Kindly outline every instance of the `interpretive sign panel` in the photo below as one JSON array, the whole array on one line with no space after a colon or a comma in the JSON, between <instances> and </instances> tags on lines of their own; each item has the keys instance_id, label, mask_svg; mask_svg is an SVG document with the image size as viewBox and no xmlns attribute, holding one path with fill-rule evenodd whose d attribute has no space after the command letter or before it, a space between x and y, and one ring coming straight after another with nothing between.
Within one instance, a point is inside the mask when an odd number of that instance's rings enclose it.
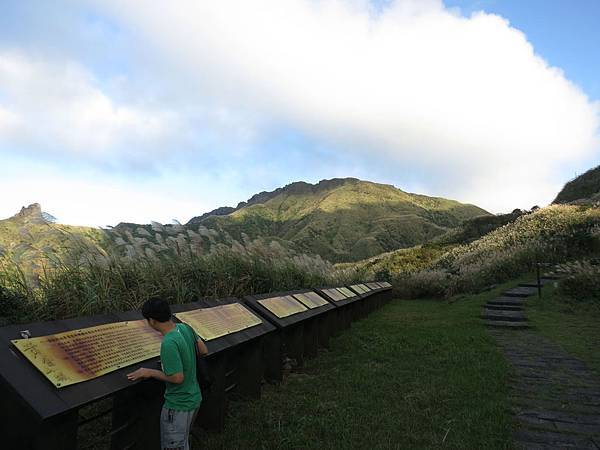
<instances>
[{"instance_id":1,"label":"interpretive sign panel","mask_svg":"<svg viewBox=\"0 0 600 450\"><path fill-rule=\"evenodd\" d=\"M315 292L306 292L304 293L293 294L293 297L301 302L302 304L310 309L318 308L318 307L329 304L328 302Z\"/></svg>"},{"instance_id":2,"label":"interpretive sign panel","mask_svg":"<svg viewBox=\"0 0 600 450\"><path fill-rule=\"evenodd\" d=\"M324 289L321 291L331 298L334 301L340 301L345 300L348 298L341 291L335 288L330 288L332 289Z\"/></svg>"},{"instance_id":3,"label":"interpretive sign panel","mask_svg":"<svg viewBox=\"0 0 600 450\"><path fill-rule=\"evenodd\" d=\"M124 367L158 356L160 352L161 335L150 327L145 320L138 320L106 324L45 336L10 341L55 387L60 388L84 381L90 380Z\"/></svg>"},{"instance_id":4,"label":"interpretive sign panel","mask_svg":"<svg viewBox=\"0 0 600 450\"><path fill-rule=\"evenodd\" d=\"M232 303L209 308L203 308L174 314L181 321L191 326L202 339L207 341L252 327L263 323L262 320L239 303Z\"/></svg>"},{"instance_id":5,"label":"interpretive sign panel","mask_svg":"<svg viewBox=\"0 0 600 450\"><path fill-rule=\"evenodd\" d=\"M369 292L370 291L367 287L362 284L358 284L356 285L351 285L350 287L360 294L364 294Z\"/></svg>"},{"instance_id":6,"label":"interpretive sign panel","mask_svg":"<svg viewBox=\"0 0 600 450\"><path fill-rule=\"evenodd\" d=\"M352 291L346 287L337 288L337 289L348 298L351 298L356 297L356 294Z\"/></svg>"},{"instance_id":7,"label":"interpretive sign panel","mask_svg":"<svg viewBox=\"0 0 600 450\"><path fill-rule=\"evenodd\" d=\"M283 296L274 297L258 300L257 302L263 306L279 318L287 317L308 310L305 306L290 295Z\"/></svg>"},{"instance_id":8,"label":"interpretive sign panel","mask_svg":"<svg viewBox=\"0 0 600 450\"><path fill-rule=\"evenodd\" d=\"M370 288L372 290L377 290L381 288L382 287L378 284L380 283L373 282L369 282L371 283L366 283L366 286Z\"/></svg>"},{"instance_id":9,"label":"interpretive sign panel","mask_svg":"<svg viewBox=\"0 0 600 450\"><path fill-rule=\"evenodd\" d=\"M380 282L378 283L382 286L380 287L386 288L390 288L392 287L391 283L387 282Z\"/></svg>"}]
</instances>

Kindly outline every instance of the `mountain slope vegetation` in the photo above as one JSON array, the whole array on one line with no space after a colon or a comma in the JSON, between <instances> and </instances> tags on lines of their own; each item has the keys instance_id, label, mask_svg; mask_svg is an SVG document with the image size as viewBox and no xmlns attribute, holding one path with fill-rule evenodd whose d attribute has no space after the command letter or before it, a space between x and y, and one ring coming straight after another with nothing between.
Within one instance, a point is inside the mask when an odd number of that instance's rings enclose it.
<instances>
[{"instance_id":1,"label":"mountain slope vegetation","mask_svg":"<svg viewBox=\"0 0 600 450\"><path fill-rule=\"evenodd\" d=\"M383 275L393 280L401 295L405 297L446 297L465 292L477 292L497 283L503 282L535 269L537 262L554 264L572 260L597 256L600 251L600 209L589 205L551 205L520 216L473 241L460 243L443 240L396 252L355 264L366 273L365 277Z\"/></svg>"},{"instance_id":2,"label":"mountain slope vegetation","mask_svg":"<svg viewBox=\"0 0 600 450\"><path fill-rule=\"evenodd\" d=\"M413 247L400 249L380 254L370 258L352 263L338 264L338 268L354 268L368 272L377 278L389 278L391 274L396 274L402 272L412 272L430 267L439 258L456 246L468 244L501 227L513 222L523 215L529 214L534 211L523 211L517 209L510 213L504 214L479 216L465 221L460 225L434 238L430 241Z\"/></svg>"},{"instance_id":3,"label":"mountain slope vegetation","mask_svg":"<svg viewBox=\"0 0 600 450\"><path fill-rule=\"evenodd\" d=\"M42 211L39 204L35 203L21 209L21 211L8 219L0 220L0 262L4 264L9 263L27 277L44 269L60 264L64 258L73 256L73 248L90 249L97 249L105 244L105 236L102 230L93 228L64 225L53 223L53 217Z\"/></svg>"},{"instance_id":4,"label":"mountain slope vegetation","mask_svg":"<svg viewBox=\"0 0 600 450\"><path fill-rule=\"evenodd\" d=\"M450 200L406 193L391 186L351 179L324 180L316 185L300 182L269 192L262 192L233 208L221 208L193 219L187 224L147 224L121 223L114 227L103 229L54 224L52 216L42 211L39 204L30 205L11 218L0 221L0 257L15 264L28 275L60 263L67 256L85 257L109 252L128 258L147 257L154 259L192 253L205 254L228 250L243 252L254 247L274 246L297 255L305 254L316 255L328 261L355 261L398 248L409 247L426 242L461 224L465 219L488 214L482 209Z\"/></svg>"},{"instance_id":5,"label":"mountain slope vegetation","mask_svg":"<svg viewBox=\"0 0 600 450\"><path fill-rule=\"evenodd\" d=\"M333 262L353 261L362 259L395 249L409 247L425 242L459 225L465 220L478 216L490 214L481 208L451 200L408 193L389 185L379 184L351 178L323 180L315 185L302 182L297 182L271 192L260 193L231 211L223 208L213 214L193 218L187 225L203 225L229 235L238 240L242 240L244 235L252 239L260 236L278 238L290 243L300 251L318 255Z\"/></svg>"},{"instance_id":6,"label":"mountain slope vegetation","mask_svg":"<svg viewBox=\"0 0 600 450\"><path fill-rule=\"evenodd\" d=\"M355 281L351 272L340 273L318 256L299 254L274 240L257 239L240 242L223 233L198 225L183 226L179 224L165 225L154 223L150 225L121 224L113 228L97 229L59 225L49 222L38 205L32 205L13 217L0 222L3 249L0 258L0 324L60 319L85 315L137 309L151 296L159 296L172 303L188 303L202 297L221 298L318 286L348 284Z\"/></svg>"}]
</instances>

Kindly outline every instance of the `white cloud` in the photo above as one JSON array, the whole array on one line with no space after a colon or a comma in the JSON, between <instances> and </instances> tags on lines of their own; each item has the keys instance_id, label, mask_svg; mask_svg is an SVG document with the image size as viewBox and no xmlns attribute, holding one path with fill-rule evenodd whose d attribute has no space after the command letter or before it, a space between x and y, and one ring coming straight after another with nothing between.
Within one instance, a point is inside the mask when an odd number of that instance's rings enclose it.
<instances>
[{"instance_id":1,"label":"white cloud","mask_svg":"<svg viewBox=\"0 0 600 450\"><path fill-rule=\"evenodd\" d=\"M162 110L154 110L131 104L122 104L114 100L100 88L94 76L77 63L67 61L47 60L37 56L31 56L16 50L0 50L0 139L5 147L11 147L36 152L56 152L107 160L131 146L130 151L143 147L155 147L157 142L163 142L177 134L178 122L176 114Z\"/></svg>"},{"instance_id":2,"label":"white cloud","mask_svg":"<svg viewBox=\"0 0 600 450\"><path fill-rule=\"evenodd\" d=\"M398 0L378 14L366 1L315 0L273 0L200 2L193 0L175 0L168 3L118 0L109 8L104 1L98 6L139 37L145 48L150 44L164 70L161 75L172 76L193 100L214 102L228 109L248 110L292 125L311 135L350 148L369 152L382 163L431 168L437 179L431 182L437 194L452 195L497 211L548 202L560 186L555 173L560 166L588 159L598 150L599 106L590 102L579 88L567 80L561 70L549 66L534 50L525 35L499 16L481 13L465 18L434 0Z\"/></svg>"},{"instance_id":3,"label":"white cloud","mask_svg":"<svg viewBox=\"0 0 600 450\"><path fill-rule=\"evenodd\" d=\"M2 136L7 136L17 130L21 125L21 118L15 113L5 108L0 105L0 132Z\"/></svg>"},{"instance_id":4,"label":"white cloud","mask_svg":"<svg viewBox=\"0 0 600 450\"><path fill-rule=\"evenodd\" d=\"M209 210L215 207L210 198L207 202L190 192L185 192L163 180L152 183L141 183L134 180L96 179L82 174L78 177L68 176L58 170L50 170L44 166L32 168L28 171L23 170L18 173L3 173L0 179L0 191L12 194L3 198L0 204L0 219L10 217L19 211L21 207L35 202L40 203L43 209L58 218L59 222L72 225L99 226L115 225L120 222L148 223L152 220L170 224L174 218L183 223L203 211Z\"/></svg>"},{"instance_id":5,"label":"white cloud","mask_svg":"<svg viewBox=\"0 0 600 450\"><path fill-rule=\"evenodd\" d=\"M173 0L167 4L137 0L90 1L106 31L95 40L89 36L75 50L63 40L89 28L89 21L75 22L86 14L72 13L60 38L49 36L49 45L0 46L0 167L20 152L32 155L64 155L77 162L82 159L109 166L125 161L140 165L149 161L160 173L170 158L184 163L176 167L214 181L224 172L235 173L237 185L222 183L220 191L247 193L248 183L240 187L241 180L293 180L345 174L341 166L327 168L328 161L319 161L300 170L288 155L269 159L276 146L266 138L279 126L306 133L311 141L342 152L363 152L361 158L347 158L349 168L372 156L373 166L386 167L378 176L403 188L418 187L421 192L469 201L495 211L549 202L561 186L560 168L567 166L573 170L598 157L599 106L590 102L581 90L537 55L525 35L498 16L480 13L465 18L434 0L400 0L377 12L368 0L293 0L217 1ZM188 175L186 188L202 191L205 185ZM127 61L123 75L110 66L112 61ZM117 43L119 58L103 60ZM362 164L362 178L378 179ZM46 12L36 8L40 24L47 23ZM110 193L112 199L126 198L124 189ZM67 168L53 178L53 182L74 172ZM103 73L104 77L82 64L84 60ZM55 9L83 6L68 2ZM133 201L150 205L140 194ZM121 220L111 214L103 222ZM256 150L262 141L272 147ZM85 59L86 52L101 57ZM47 203L34 194L32 200ZM399 175L394 180L392 166ZM406 176L407 171L422 173Z\"/></svg>"}]
</instances>

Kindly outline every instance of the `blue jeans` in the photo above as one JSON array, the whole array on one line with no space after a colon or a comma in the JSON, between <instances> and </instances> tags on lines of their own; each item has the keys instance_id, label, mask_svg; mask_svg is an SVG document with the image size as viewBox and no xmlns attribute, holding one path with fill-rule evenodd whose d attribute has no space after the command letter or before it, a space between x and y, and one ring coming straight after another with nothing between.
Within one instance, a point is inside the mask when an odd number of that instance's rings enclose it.
<instances>
[{"instance_id":1,"label":"blue jeans","mask_svg":"<svg viewBox=\"0 0 600 450\"><path fill-rule=\"evenodd\" d=\"M160 421L161 445L161 450L189 450L189 435L191 427L195 419L198 409L190 411L181 411L170 409L163 407L161 413Z\"/></svg>"}]
</instances>

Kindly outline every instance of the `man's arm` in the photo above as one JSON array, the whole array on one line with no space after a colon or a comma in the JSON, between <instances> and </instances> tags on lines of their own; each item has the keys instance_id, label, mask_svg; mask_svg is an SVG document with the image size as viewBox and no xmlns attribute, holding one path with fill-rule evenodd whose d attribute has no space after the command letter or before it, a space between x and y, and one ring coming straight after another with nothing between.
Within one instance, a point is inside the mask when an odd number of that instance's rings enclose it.
<instances>
[{"instance_id":1,"label":"man's arm","mask_svg":"<svg viewBox=\"0 0 600 450\"><path fill-rule=\"evenodd\" d=\"M197 345L200 357L201 356L205 356L208 354L208 350L205 344L202 340L203 339L198 338L197 341Z\"/></svg>"},{"instance_id":2,"label":"man's arm","mask_svg":"<svg viewBox=\"0 0 600 450\"><path fill-rule=\"evenodd\" d=\"M135 381L141 379L154 378L158 380L175 384L181 384L184 380L184 376L183 372L178 372L172 375L167 375L163 372L159 370L147 368L140 368L126 376L131 381Z\"/></svg>"},{"instance_id":3,"label":"man's arm","mask_svg":"<svg viewBox=\"0 0 600 450\"><path fill-rule=\"evenodd\" d=\"M152 378L163 381L176 384L180 384L184 382L183 366L177 345L172 341L162 341L160 354L162 366L162 370L159 370L147 368L141 368L127 375L129 380L134 381L139 379Z\"/></svg>"}]
</instances>

